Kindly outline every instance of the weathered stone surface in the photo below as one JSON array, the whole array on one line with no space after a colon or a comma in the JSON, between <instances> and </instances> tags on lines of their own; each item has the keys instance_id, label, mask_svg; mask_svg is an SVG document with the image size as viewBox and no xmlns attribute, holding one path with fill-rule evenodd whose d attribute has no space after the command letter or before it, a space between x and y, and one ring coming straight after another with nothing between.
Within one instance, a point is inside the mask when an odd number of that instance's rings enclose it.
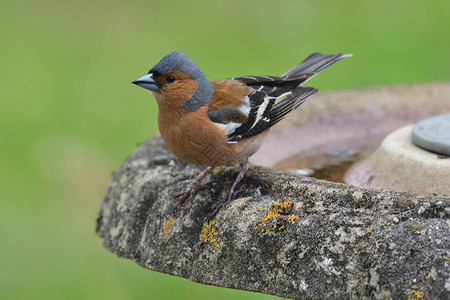
<instances>
[{"instance_id":1,"label":"weathered stone surface","mask_svg":"<svg viewBox=\"0 0 450 300\"><path fill-rule=\"evenodd\" d=\"M191 180L200 172L202 168L182 162L166 149L160 137L154 137L141 144L113 177L103 202L97 224L97 232L104 240L104 246L121 257L129 258L146 268L183 277L202 283L265 293L298 299L413 299L421 297L425 299L450 299L450 220L450 199L446 197L418 196L381 190L359 188L287 174L259 167L251 168L243 180L247 188L225 209L220 211L210 226L204 228L204 220L218 199L224 196L236 176L237 168L222 168L213 174L213 179L223 184L210 190L204 189L179 209L175 220L172 213L175 195L183 191Z\"/></svg>"},{"instance_id":2,"label":"weathered stone surface","mask_svg":"<svg viewBox=\"0 0 450 300\"><path fill-rule=\"evenodd\" d=\"M437 194L446 195L450 195L450 159L445 156L438 155L418 147L412 143L411 138L413 125L409 125L396 130L388 135L377 149L369 157L354 164L347 172L345 176L345 182L352 185L374 188L380 188L416 194L429 195Z\"/></svg>"}]
</instances>

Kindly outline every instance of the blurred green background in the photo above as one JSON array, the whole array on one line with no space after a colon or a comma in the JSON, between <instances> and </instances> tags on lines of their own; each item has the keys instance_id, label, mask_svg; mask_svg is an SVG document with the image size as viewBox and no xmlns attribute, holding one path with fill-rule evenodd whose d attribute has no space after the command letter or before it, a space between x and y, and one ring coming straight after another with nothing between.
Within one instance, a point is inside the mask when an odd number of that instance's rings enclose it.
<instances>
[{"instance_id":1,"label":"blurred green background","mask_svg":"<svg viewBox=\"0 0 450 300\"><path fill-rule=\"evenodd\" d=\"M143 75L164 55L175 50L188 53L211 80L244 75L278 75L292 67L313 51L354 53L354 57L331 68L309 83L324 91L416 82L445 81L450 80L449 37L450 20L448 0L432 1L346 1L165 1L62 1L0 0L0 80L1 86L0 135L0 194L1 198L0 219L0 299L199 299L267 299L275 297L196 284L184 279L145 270L128 260L120 259L103 249L101 240L95 234L95 220L112 171L117 170L137 144L158 131L156 123L157 109L153 97L129 82Z\"/></svg>"}]
</instances>

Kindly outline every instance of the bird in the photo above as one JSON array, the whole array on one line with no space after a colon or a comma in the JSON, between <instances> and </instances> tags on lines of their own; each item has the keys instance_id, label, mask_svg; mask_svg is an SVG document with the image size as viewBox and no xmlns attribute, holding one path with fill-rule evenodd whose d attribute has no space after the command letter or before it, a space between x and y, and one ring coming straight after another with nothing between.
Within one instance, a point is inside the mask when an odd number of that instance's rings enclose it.
<instances>
[{"instance_id":1,"label":"bird","mask_svg":"<svg viewBox=\"0 0 450 300\"><path fill-rule=\"evenodd\" d=\"M150 91L156 100L158 107L158 125L160 134L168 148L177 156L187 162L207 166L189 186L186 191L177 195L173 212L188 199L193 199L198 190L212 185L212 181L202 182L215 167L235 165L239 164L240 170L225 198L218 202L210 214L209 219L213 218L221 208L225 207L240 191L237 187L249 168L248 158L258 150L271 127L297 108L310 96L318 92L317 88L301 86L327 67L353 55L343 53L331 55L316 52L311 54L298 65L279 76L248 76L209 81L199 67L184 53L176 51L166 55L143 76L131 82L136 85Z\"/></svg>"}]
</instances>

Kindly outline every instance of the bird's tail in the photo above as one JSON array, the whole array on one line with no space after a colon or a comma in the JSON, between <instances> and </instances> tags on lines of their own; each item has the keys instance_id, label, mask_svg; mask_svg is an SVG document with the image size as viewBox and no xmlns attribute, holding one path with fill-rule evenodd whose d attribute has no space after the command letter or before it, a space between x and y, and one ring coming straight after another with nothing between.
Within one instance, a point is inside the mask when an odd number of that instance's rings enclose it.
<instances>
[{"instance_id":1,"label":"bird's tail","mask_svg":"<svg viewBox=\"0 0 450 300\"><path fill-rule=\"evenodd\" d=\"M296 76L306 74L314 73L318 73L339 61L352 56L352 54L338 54L330 55L316 52L307 57L306 59L297 66L283 74L283 76Z\"/></svg>"}]
</instances>

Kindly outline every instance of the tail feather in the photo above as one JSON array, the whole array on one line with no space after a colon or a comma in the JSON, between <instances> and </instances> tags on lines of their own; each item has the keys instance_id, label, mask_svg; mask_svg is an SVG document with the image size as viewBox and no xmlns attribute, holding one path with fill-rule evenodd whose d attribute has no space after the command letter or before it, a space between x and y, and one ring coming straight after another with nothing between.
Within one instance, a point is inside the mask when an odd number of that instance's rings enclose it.
<instances>
[{"instance_id":1,"label":"tail feather","mask_svg":"<svg viewBox=\"0 0 450 300\"><path fill-rule=\"evenodd\" d=\"M316 52L307 57L304 61L297 66L283 74L283 76L295 76L302 75L310 73L318 73L339 61L352 56L352 54L340 54L330 55Z\"/></svg>"}]
</instances>

